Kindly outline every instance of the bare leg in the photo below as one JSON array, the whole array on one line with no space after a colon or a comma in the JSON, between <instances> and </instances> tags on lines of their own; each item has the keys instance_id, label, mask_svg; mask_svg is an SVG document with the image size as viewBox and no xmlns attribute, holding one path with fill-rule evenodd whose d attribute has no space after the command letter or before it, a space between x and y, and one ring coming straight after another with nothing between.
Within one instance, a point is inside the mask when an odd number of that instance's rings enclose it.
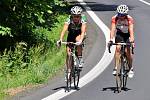
<instances>
[{"instance_id":1,"label":"bare leg","mask_svg":"<svg viewBox=\"0 0 150 100\"><path fill-rule=\"evenodd\" d=\"M82 57L82 46L80 45L78 46L77 47L77 55L78 57ZM81 37L81 35L79 35L76 37L76 41L79 41Z\"/></svg>"},{"instance_id":2,"label":"bare leg","mask_svg":"<svg viewBox=\"0 0 150 100\"><path fill-rule=\"evenodd\" d=\"M83 48L82 50L82 45L78 45L80 46L77 46L77 54L79 61L79 66L82 67L83 67L83 61L84 63L82 56L82 52ZM80 35L76 37L76 41L80 41L81 36Z\"/></svg>"},{"instance_id":3,"label":"bare leg","mask_svg":"<svg viewBox=\"0 0 150 100\"><path fill-rule=\"evenodd\" d=\"M79 51L77 53L78 57L82 57L82 46L81 45L77 47L77 51Z\"/></svg>"},{"instance_id":4,"label":"bare leg","mask_svg":"<svg viewBox=\"0 0 150 100\"><path fill-rule=\"evenodd\" d=\"M69 72L71 72L71 66L69 65L69 61L68 61L71 54L70 51L71 50L68 46L67 48L67 52L66 63L68 71Z\"/></svg>"},{"instance_id":5,"label":"bare leg","mask_svg":"<svg viewBox=\"0 0 150 100\"><path fill-rule=\"evenodd\" d=\"M120 46L118 45L116 46L115 57L115 68L113 69L118 69L116 68L120 66L120 55L121 57L120 50Z\"/></svg>"},{"instance_id":6,"label":"bare leg","mask_svg":"<svg viewBox=\"0 0 150 100\"><path fill-rule=\"evenodd\" d=\"M133 69L132 64L133 59L130 49L130 47L129 47L125 50L128 50L126 52L128 63L129 61L129 69L132 70Z\"/></svg>"},{"instance_id":7,"label":"bare leg","mask_svg":"<svg viewBox=\"0 0 150 100\"><path fill-rule=\"evenodd\" d=\"M127 59L129 63L129 70L128 77L131 78L134 76L133 68L132 64L133 58L132 60L132 56L129 46L127 49L126 56L127 54Z\"/></svg>"}]
</instances>

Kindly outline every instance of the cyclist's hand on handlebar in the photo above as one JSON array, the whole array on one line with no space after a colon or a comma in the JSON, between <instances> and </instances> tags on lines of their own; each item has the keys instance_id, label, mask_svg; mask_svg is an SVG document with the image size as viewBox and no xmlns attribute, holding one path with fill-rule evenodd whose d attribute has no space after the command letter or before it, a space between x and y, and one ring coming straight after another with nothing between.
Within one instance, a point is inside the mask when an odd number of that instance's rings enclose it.
<instances>
[{"instance_id":1,"label":"cyclist's hand on handlebar","mask_svg":"<svg viewBox=\"0 0 150 100\"><path fill-rule=\"evenodd\" d=\"M57 47L60 47L61 45L62 40L61 39L57 41Z\"/></svg>"},{"instance_id":2,"label":"cyclist's hand on handlebar","mask_svg":"<svg viewBox=\"0 0 150 100\"><path fill-rule=\"evenodd\" d=\"M111 52L110 48L113 44L113 41L110 40L108 43L108 50L110 54Z\"/></svg>"},{"instance_id":3,"label":"cyclist's hand on handlebar","mask_svg":"<svg viewBox=\"0 0 150 100\"><path fill-rule=\"evenodd\" d=\"M131 46L132 54L134 54L135 43L131 41L130 40Z\"/></svg>"},{"instance_id":4,"label":"cyclist's hand on handlebar","mask_svg":"<svg viewBox=\"0 0 150 100\"><path fill-rule=\"evenodd\" d=\"M135 48L135 43L133 42L131 42L133 48Z\"/></svg>"},{"instance_id":5,"label":"cyclist's hand on handlebar","mask_svg":"<svg viewBox=\"0 0 150 100\"><path fill-rule=\"evenodd\" d=\"M82 41L78 41L74 44L78 45L81 45Z\"/></svg>"},{"instance_id":6,"label":"cyclist's hand on handlebar","mask_svg":"<svg viewBox=\"0 0 150 100\"><path fill-rule=\"evenodd\" d=\"M113 42L111 39L108 43L108 47L112 46Z\"/></svg>"}]
</instances>

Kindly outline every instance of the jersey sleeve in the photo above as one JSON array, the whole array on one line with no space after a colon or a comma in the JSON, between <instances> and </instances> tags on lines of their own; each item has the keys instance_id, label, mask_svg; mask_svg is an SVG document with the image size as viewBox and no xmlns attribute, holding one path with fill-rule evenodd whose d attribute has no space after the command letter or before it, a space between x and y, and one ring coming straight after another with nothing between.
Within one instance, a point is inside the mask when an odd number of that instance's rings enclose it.
<instances>
[{"instance_id":1,"label":"jersey sleeve","mask_svg":"<svg viewBox=\"0 0 150 100\"><path fill-rule=\"evenodd\" d=\"M134 24L134 21L132 17L128 15L128 21L129 25Z\"/></svg>"},{"instance_id":2,"label":"jersey sleeve","mask_svg":"<svg viewBox=\"0 0 150 100\"><path fill-rule=\"evenodd\" d=\"M81 18L81 23L87 23L87 19L85 15L82 15Z\"/></svg>"},{"instance_id":3,"label":"jersey sleeve","mask_svg":"<svg viewBox=\"0 0 150 100\"><path fill-rule=\"evenodd\" d=\"M66 20L65 22L66 24L70 24L70 15Z\"/></svg>"},{"instance_id":4,"label":"jersey sleeve","mask_svg":"<svg viewBox=\"0 0 150 100\"><path fill-rule=\"evenodd\" d=\"M134 22L133 18L129 18L128 21L129 19L129 25L132 24L134 24Z\"/></svg>"},{"instance_id":5,"label":"jersey sleeve","mask_svg":"<svg viewBox=\"0 0 150 100\"><path fill-rule=\"evenodd\" d=\"M116 23L116 17L114 15L111 20L111 23Z\"/></svg>"}]
</instances>

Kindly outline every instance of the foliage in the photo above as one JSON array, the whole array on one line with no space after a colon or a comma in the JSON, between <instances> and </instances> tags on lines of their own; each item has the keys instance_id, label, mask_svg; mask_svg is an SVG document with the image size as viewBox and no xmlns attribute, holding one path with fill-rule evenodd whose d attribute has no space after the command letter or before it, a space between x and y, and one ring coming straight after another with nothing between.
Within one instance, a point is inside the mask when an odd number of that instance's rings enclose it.
<instances>
[{"instance_id":1,"label":"foliage","mask_svg":"<svg viewBox=\"0 0 150 100\"><path fill-rule=\"evenodd\" d=\"M48 80L48 78L53 76L57 71L61 69L63 64L64 64L65 54L65 49L61 50L58 50L55 45L56 41L59 37L62 26L64 23L65 18L66 20L66 16L68 5L64 0L0 0L0 56L0 99L4 97L5 95L4 90L9 88L28 85L29 84L35 84L42 83Z\"/></svg>"},{"instance_id":2,"label":"foliage","mask_svg":"<svg viewBox=\"0 0 150 100\"><path fill-rule=\"evenodd\" d=\"M40 27L39 27L32 33L39 34L36 38L40 39L42 41L42 37L45 37L45 40L43 38L43 41L47 40L49 41L49 42L30 47L29 49L27 42L20 42L16 43L15 48L14 50L9 50L5 49L3 53L1 54L0 59L0 98L3 98L7 92L5 94L4 91L10 88L14 88L20 86L25 86L29 84L39 84L45 82L51 77L52 77L60 70L61 70L65 62L66 53L65 52L65 48L57 49L55 45L56 41L59 37L62 26L67 16L66 15L62 15L57 18L58 20L59 21L54 24L55 27L51 28L51 31L48 31L48 29Z\"/></svg>"},{"instance_id":3,"label":"foliage","mask_svg":"<svg viewBox=\"0 0 150 100\"><path fill-rule=\"evenodd\" d=\"M7 35L11 36L12 37L11 33L11 29L7 27L0 26L0 33L2 36Z\"/></svg>"},{"instance_id":4,"label":"foliage","mask_svg":"<svg viewBox=\"0 0 150 100\"><path fill-rule=\"evenodd\" d=\"M12 42L24 41L26 42L31 46L40 42L44 42L46 41L41 41L41 37L39 41L38 39L37 36L40 35L33 32L38 29L40 27L45 28L48 30L50 30L54 25L54 23L58 21L57 18L60 14L64 14L66 10L67 6L65 4L62 0L1 0L0 3L0 15L1 13L0 22L1 22L0 26L0 34L7 34L10 36L14 36L14 41ZM44 38L45 40L45 37Z\"/></svg>"},{"instance_id":5,"label":"foliage","mask_svg":"<svg viewBox=\"0 0 150 100\"><path fill-rule=\"evenodd\" d=\"M19 69L22 69L26 67L27 65L26 61L25 61L27 58L26 51L26 47L27 47L26 43L22 42L21 42L17 44L15 49L13 53L10 49L8 52L5 50L3 55L1 55L0 60L0 76L14 75L15 74L21 70Z\"/></svg>"}]
</instances>

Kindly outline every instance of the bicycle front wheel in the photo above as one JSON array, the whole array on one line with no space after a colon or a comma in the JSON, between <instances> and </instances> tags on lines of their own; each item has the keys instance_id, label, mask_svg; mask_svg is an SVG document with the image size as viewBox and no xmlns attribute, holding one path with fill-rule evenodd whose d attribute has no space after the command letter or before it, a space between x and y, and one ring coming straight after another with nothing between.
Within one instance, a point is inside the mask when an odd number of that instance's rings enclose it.
<instances>
[{"instance_id":1,"label":"bicycle front wheel","mask_svg":"<svg viewBox=\"0 0 150 100\"><path fill-rule=\"evenodd\" d=\"M123 77L122 70L122 65L123 63L121 61L121 66L117 68L116 81L116 88L118 93L121 92L123 80L122 77Z\"/></svg>"},{"instance_id":2,"label":"bicycle front wheel","mask_svg":"<svg viewBox=\"0 0 150 100\"><path fill-rule=\"evenodd\" d=\"M73 73L74 85L75 89L78 89L79 80L80 76L80 72L81 70L79 68L79 61L77 57L74 59L74 67L71 69L73 69Z\"/></svg>"},{"instance_id":3,"label":"bicycle front wheel","mask_svg":"<svg viewBox=\"0 0 150 100\"><path fill-rule=\"evenodd\" d=\"M75 67L73 73L74 85L75 89L78 89L79 80L80 76L80 72L78 68Z\"/></svg>"},{"instance_id":4,"label":"bicycle front wheel","mask_svg":"<svg viewBox=\"0 0 150 100\"><path fill-rule=\"evenodd\" d=\"M129 69L129 65L127 61L127 58L125 58L124 63L123 70L124 74L123 75L123 89L126 90L127 81L128 77L128 74L127 76Z\"/></svg>"},{"instance_id":5,"label":"bicycle front wheel","mask_svg":"<svg viewBox=\"0 0 150 100\"><path fill-rule=\"evenodd\" d=\"M67 61L67 65L66 76L66 84L67 90L71 89L72 77L72 72L68 72L70 71L67 69L72 69L73 63L73 57L71 56L69 56Z\"/></svg>"}]
</instances>

